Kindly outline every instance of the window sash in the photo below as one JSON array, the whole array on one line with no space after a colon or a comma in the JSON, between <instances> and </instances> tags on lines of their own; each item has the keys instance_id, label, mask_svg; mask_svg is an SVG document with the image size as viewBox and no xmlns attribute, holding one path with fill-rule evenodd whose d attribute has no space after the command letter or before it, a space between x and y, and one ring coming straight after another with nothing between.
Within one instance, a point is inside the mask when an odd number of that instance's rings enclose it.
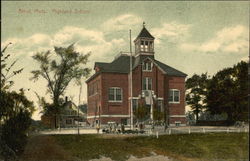
<instances>
[{"instance_id":1,"label":"window sash","mask_svg":"<svg viewBox=\"0 0 250 161\"><path fill-rule=\"evenodd\" d=\"M143 71L152 71L152 62L144 62L143 65Z\"/></svg>"},{"instance_id":2,"label":"window sash","mask_svg":"<svg viewBox=\"0 0 250 161\"><path fill-rule=\"evenodd\" d=\"M179 91L174 91L174 102L179 102Z\"/></svg>"},{"instance_id":3,"label":"window sash","mask_svg":"<svg viewBox=\"0 0 250 161\"><path fill-rule=\"evenodd\" d=\"M152 90L152 79L150 78L148 78L148 90Z\"/></svg>"},{"instance_id":4,"label":"window sash","mask_svg":"<svg viewBox=\"0 0 250 161\"><path fill-rule=\"evenodd\" d=\"M179 103L180 101L180 90L174 89L170 89L169 92L169 99L168 99L170 103Z\"/></svg>"},{"instance_id":5,"label":"window sash","mask_svg":"<svg viewBox=\"0 0 250 161\"><path fill-rule=\"evenodd\" d=\"M113 87L109 88L109 101L114 101L121 102L122 100L122 89L118 87Z\"/></svg>"},{"instance_id":6,"label":"window sash","mask_svg":"<svg viewBox=\"0 0 250 161\"><path fill-rule=\"evenodd\" d=\"M143 80L143 90L152 90L152 78L148 77L144 77Z\"/></svg>"},{"instance_id":7,"label":"window sash","mask_svg":"<svg viewBox=\"0 0 250 161\"><path fill-rule=\"evenodd\" d=\"M120 88L116 88L116 96L115 94L116 98L116 101L121 101L122 99L121 89Z\"/></svg>"}]
</instances>

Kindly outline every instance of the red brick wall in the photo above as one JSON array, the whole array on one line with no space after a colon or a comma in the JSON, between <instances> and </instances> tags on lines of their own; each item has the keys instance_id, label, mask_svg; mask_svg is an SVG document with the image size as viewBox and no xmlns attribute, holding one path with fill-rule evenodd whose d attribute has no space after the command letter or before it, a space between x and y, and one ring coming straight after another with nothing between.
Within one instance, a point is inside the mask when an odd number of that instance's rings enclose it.
<instances>
[{"instance_id":1,"label":"red brick wall","mask_svg":"<svg viewBox=\"0 0 250 161\"><path fill-rule=\"evenodd\" d=\"M164 94L164 87L163 89L164 81L164 75L162 71L158 69L154 64L151 72L142 71L142 68L140 64L139 66L134 69L133 74L133 97L138 97L139 94L141 94L142 86L142 78L144 77L148 77L152 78L152 89L158 97L159 97L163 98Z\"/></svg>"},{"instance_id":2,"label":"red brick wall","mask_svg":"<svg viewBox=\"0 0 250 161\"><path fill-rule=\"evenodd\" d=\"M88 98L87 100L88 104L88 108L87 112L88 116L97 115L99 114L99 106L101 106L101 91L102 93L101 83L102 81L101 80L102 76L100 75L98 76L94 79L87 83L87 90ZM96 88L96 92L93 93L95 94L89 95L90 91L90 86L92 86L95 85L97 89Z\"/></svg>"},{"instance_id":3,"label":"red brick wall","mask_svg":"<svg viewBox=\"0 0 250 161\"><path fill-rule=\"evenodd\" d=\"M99 81L99 85L100 89L99 88L98 94L92 96L88 96L88 116L92 116L96 115L98 117L99 113L98 108L96 110L96 107L100 106L100 115L129 115L130 109L128 98L130 94L128 87L129 87L129 74L107 73L101 73L101 74L89 82L88 81L88 86L92 84L97 81ZM134 69L133 74L133 97L137 97L141 94L142 84L142 77L152 77L152 88L155 92L156 96L164 99L164 104L165 108L168 108L170 115L185 115L185 77L171 77L166 75L159 69L153 64L152 72L146 72L141 70L141 65L140 65ZM111 87L118 87L122 88L122 103L116 102L108 102L108 89ZM168 103L168 93L169 89L180 89L180 104L174 104ZM103 117L105 118L101 118L101 122L105 123L108 121L113 121L120 122L121 118L107 118ZM185 118L169 118L170 123L174 123L174 121L180 121L185 124ZM91 121L95 119L87 119Z\"/></svg>"},{"instance_id":4,"label":"red brick wall","mask_svg":"<svg viewBox=\"0 0 250 161\"><path fill-rule=\"evenodd\" d=\"M108 115L117 114L123 115L127 115L129 111L128 110L128 92L129 94L128 85L128 76L127 74L103 73L102 76L102 99L102 114ZM109 102L108 99L108 89L111 87L118 87L122 88L122 102Z\"/></svg>"},{"instance_id":5,"label":"red brick wall","mask_svg":"<svg viewBox=\"0 0 250 161\"><path fill-rule=\"evenodd\" d=\"M176 89L180 90L180 103L174 104L176 103L169 103L169 109L170 115L185 115L185 78L183 77L169 77L169 89Z\"/></svg>"}]
</instances>

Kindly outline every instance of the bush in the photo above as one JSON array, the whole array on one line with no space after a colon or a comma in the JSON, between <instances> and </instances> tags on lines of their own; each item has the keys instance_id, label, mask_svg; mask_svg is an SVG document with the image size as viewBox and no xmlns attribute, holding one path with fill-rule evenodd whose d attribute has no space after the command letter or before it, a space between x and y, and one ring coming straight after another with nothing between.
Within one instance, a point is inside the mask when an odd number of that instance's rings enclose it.
<instances>
[{"instance_id":1,"label":"bush","mask_svg":"<svg viewBox=\"0 0 250 161\"><path fill-rule=\"evenodd\" d=\"M30 113L26 111L20 111L16 116L12 117L6 121L2 128L1 136L0 136L2 141L1 154L5 159L6 160L10 160L6 158L10 158L12 157L8 155L12 155L19 155L24 151L24 148L27 142L27 131L31 123ZM13 154L13 152L16 154ZM10 150L5 150L8 149Z\"/></svg>"}]
</instances>

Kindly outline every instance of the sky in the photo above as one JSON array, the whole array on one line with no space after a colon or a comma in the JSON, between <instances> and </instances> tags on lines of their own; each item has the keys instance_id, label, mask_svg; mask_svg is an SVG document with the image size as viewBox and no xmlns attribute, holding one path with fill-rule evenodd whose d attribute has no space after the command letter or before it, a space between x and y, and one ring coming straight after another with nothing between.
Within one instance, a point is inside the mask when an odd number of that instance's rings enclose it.
<instances>
[{"instance_id":1,"label":"sky","mask_svg":"<svg viewBox=\"0 0 250 161\"><path fill-rule=\"evenodd\" d=\"M1 45L2 49L9 42L13 43L7 49L5 54L11 54L9 62L19 59L13 69L24 68L24 71L17 77L12 78L15 83L11 90L17 90L21 88L28 89L26 92L27 97L35 103L37 110L32 117L35 119L40 119L40 108L37 104L36 92L41 96L45 96L48 102L50 98L46 92L46 82L41 79L36 82L30 81L31 71L39 68L39 65L31 58L35 53L49 50L53 51L54 46L66 47L75 42L75 49L83 54L92 53L86 66L93 69L94 62L111 62L118 53L129 51L129 28L132 32L132 40L134 40L142 28L142 23L145 22L147 30L155 37L155 58L166 64L184 72L190 77L194 74L199 74L207 72L211 76L220 70L226 67L230 67L239 62L248 60L249 46L249 2L245 1L240 2L234 1L195 1L191 2L183 1L149 1L143 2L110 1L106 2L98 1L91 2L85 1L77 1L73 2L65 1L23 1L19 2L11 1L1 1L2 5L1 12ZM67 89L65 95L69 96L77 105L79 102L79 86L72 83ZM84 78L80 103L87 102L87 88Z\"/></svg>"}]
</instances>

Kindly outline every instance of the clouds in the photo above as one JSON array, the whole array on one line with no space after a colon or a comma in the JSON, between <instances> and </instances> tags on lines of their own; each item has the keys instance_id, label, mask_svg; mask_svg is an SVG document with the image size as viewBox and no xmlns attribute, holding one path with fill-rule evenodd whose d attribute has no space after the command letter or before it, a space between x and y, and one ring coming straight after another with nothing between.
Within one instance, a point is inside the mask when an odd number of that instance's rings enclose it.
<instances>
[{"instance_id":1,"label":"clouds","mask_svg":"<svg viewBox=\"0 0 250 161\"><path fill-rule=\"evenodd\" d=\"M131 14L132 12L119 15L114 15L108 19L104 19L100 22L91 24L88 28L82 23L76 24L81 27L74 26L73 23L66 25L62 21L62 27L49 34L39 32L27 37L13 37L8 39L2 43L2 47L10 42L14 43L7 50L8 53L13 53L12 57L16 58L20 57L23 59L16 64L27 67L22 75L22 79L18 78L15 80L17 89L20 87L29 88L36 91L41 95L45 95L45 83L41 80L35 83L29 82L30 71L39 67L32 59L31 56L40 51L53 50L53 46L60 46L65 47L75 42L75 49L81 53L86 53L91 52L90 60L88 67L92 68L95 61L109 62L113 60L114 56L121 51L129 51L129 29L132 29L132 35L133 39L138 35L142 27L143 19L147 20L148 26L146 26L149 31L155 38L155 55L157 59L186 73L190 76L194 73L198 73L205 72L214 73L218 70L236 63L240 60L248 61L248 58L246 54L248 50L248 28L242 25L226 26L218 30L216 27L211 29L202 27L198 20L194 23L185 20L186 24L179 19L175 21L162 21L170 15L160 18L156 17L151 17L147 14L136 12L138 14ZM79 91L79 87L74 86L70 86L67 91L66 95L77 95ZM207 36L208 34L200 35L197 41L196 30L198 28L205 32L208 30L215 34ZM84 83L84 91L82 96L82 100L86 100L86 84ZM32 94L31 99L36 100L35 95ZM236 53L243 53L246 55L240 55ZM203 54L205 53L217 53L215 54ZM198 24L196 27L192 24Z\"/></svg>"},{"instance_id":2,"label":"clouds","mask_svg":"<svg viewBox=\"0 0 250 161\"><path fill-rule=\"evenodd\" d=\"M43 34L41 33L37 33L29 37L25 38L9 38L1 45L4 46L9 42L12 42L12 47L8 49L12 52L25 57L29 57L33 55L38 52L49 50L53 50L53 46L67 46L73 43L75 43L76 50L80 52L85 53L92 52L91 58L93 59L98 57L102 57L109 52L113 52L113 50L118 48L124 46L125 42L122 38L113 38L109 41L105 39L103 32L97 30L82 28L71 26L66 26L54 34L50 35Z\"/></svg>"},{"instance_id":3,"label":"clouds","mask_svg":"<svg viewBox=\"0 0 250 161\"><path fill-rule=\"evenodd\" d=\"M248 33L248 28L242 25L235 25L237 26L226 27L218 31L214 36L214 37L206 41L199 43L191 43L185 42L187 43L182 43L180 47L182 50L189 51L193 51L207 53L213 53L217 52L224 53L246 53L248 50L248 44L249 40Z\"/></svg>"},{"instance_id":4,"label":"clouds","mask_svg":"<svg viewBox=\"0 0 250 161\"><path fill-rule=\"evenodd\" d=\"M183 24L176 22L172 22L168 23L163 23L161 27L155 28L152 29L152 34L156 39L155 38L155 43L160 43L164 41L173 42L171 43L176 43L182 41L183 41L189 36L189 32L191 25L187 24Z\"/></svg>"},{"instance_id":5,"label":"clouds","mask_svg":"<svg viewBox=\"0 0 250 161\"><path fill-rule=\"evenodd\" d=\"M142 23L142 19L138 16L131 14L123 14L116 17L112 18L111 18L102 24L102 29L103 27L104 31L113 31L128 30L130 27L130 29L134 26Z\"/></svg>"}]
</instances>

